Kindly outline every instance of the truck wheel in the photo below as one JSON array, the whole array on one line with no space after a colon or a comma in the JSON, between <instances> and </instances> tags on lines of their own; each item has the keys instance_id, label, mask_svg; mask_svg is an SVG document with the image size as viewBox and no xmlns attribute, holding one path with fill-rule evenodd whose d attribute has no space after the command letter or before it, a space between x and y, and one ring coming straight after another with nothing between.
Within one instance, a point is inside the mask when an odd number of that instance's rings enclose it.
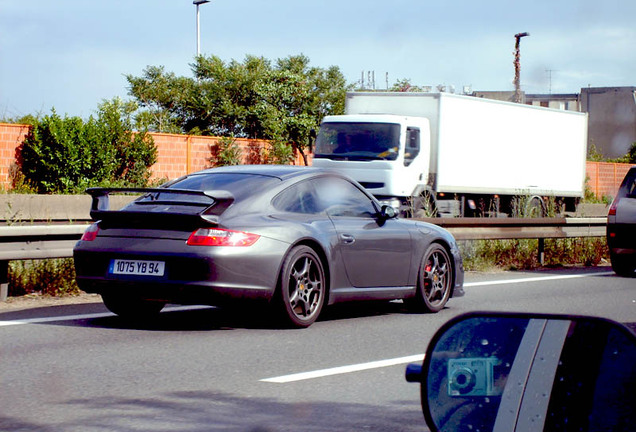
<instances>
[{"instance_id":1,"label":"truck wheel","mask_svg":"<svg viewBox=\"0 0 636 432\"><path fill-rule=\"evenodd\" d=\"M132 296L109 292L101 294L104 305L113 313L125 319L136 319L148 318L158 314L162 310L166 303L159 301L154 301L137 298Z\"/></svg>"},{"instance_id":2,"label":"truck wheel","mask_svg":"<svg viewBox=\"0 0 636 432\"><path fill-rule=\"evenodd\" d=\"M322 263L319 257L311 247L301 245L292 249L286 257L284 261L280 278L277 298L280 316L284 325L299 328L307 327L316 321L322 309L325 299L326 292L325 283L325 275Z\"/></svg>"},{"instance_id":3,"label":"truck wheel","mask_svg":"<svg viewBox=\"0 0 636 432\"><path fill-rule=\"evenodd\" d=\"M428 249L424 255L419 270L416 294L413 298L406 299L405 303L411 310L419 312L437 312L443 309L449 298L453 282L453 266L449 255L445 248L437 243L433 243Z\"/></svg>"},{"instance_id":4,"label":"truck wheel","mask_svg":"<svg viewBox=\"0 0 636 432\"><path fill-rule=\"evenodd\" d=\"M610 253L610 259L612 268L617 275L624 277L636 277L636 263L633 256L623 256Z\"/></svg>"},{"instance_id":5,"label":"truck wheel","mask_svg":"<svg viewBox=\"0 0 636 432\"><path fill-rule=\"evenodd\" d=\"M423 191L418 196L413 199L413 209L412 213L414 218L429 218L438 217L438 212L433 195L428 191Z\"/></svg>"},{"instance_id":6,"label":"truck wheel","mask_svg":"<svg viewBox=\"0 0 636 432\"><path fill-rule=\"evenodd\" d=\"M525 208L525 213L526 217L533 218L538 218L545 217L547 212L546 211L545 204L543 200L539 197L535 197L531 198L527 204Z\"/></svg>"}]
</instances>

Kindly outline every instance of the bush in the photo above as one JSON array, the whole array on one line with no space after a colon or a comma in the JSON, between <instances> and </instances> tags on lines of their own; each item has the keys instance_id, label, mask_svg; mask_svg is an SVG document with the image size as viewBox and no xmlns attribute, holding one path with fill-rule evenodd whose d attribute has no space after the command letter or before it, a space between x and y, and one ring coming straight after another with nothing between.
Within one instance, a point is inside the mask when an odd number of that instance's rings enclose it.
<instances>
[{"instance_id":1,"label":"bush","mask_svg":"<svg viewBox=\"0 0 636 432\"><path fill-rule=\"evenodd\" d=\"M80 290L75 281L75 273L73 261L70 257L65 259L32 260L18 261L11 261L9 265L8 282L9 287L8 296L18 296L37 293L52 296L75 295L79 294Z\"/></svg>"},{"instance_id":2,"label":"bush","mask_svg":"<svg viewBox=\"0 0 636 432\"><path fill-rule=\"evenodd\" d=\"M151 136L144 132L133 133L132 113L137 109L135 103L124 103L118 98L102 103L99 107L97 118L91 116L85 123L80 117L61 117L53 110L51 115L42 117L35 122L20 149L20 164L25 183L34 188L37 193L80 193L90 186L146 186L150 177L150 167L156 162L157 150Z\"/></svg>"},{"instance_id":3,"label":"bush","mask_svg":"<svg viewBox=\"0 0 636 432\"><path fill-rule=\"evenodd\" d=\"M236 141L237 140L233 137L223 137L218 140L216 149L213 149L213 157L209 160L216 166L223 166L240 165L242 160L242 152L240 146Z\"/></svg>"},{"instance_id":4,"label":"bush","mask_svg":"<svg viewBox=\"0 0 636 432\"><path fill-rule=\"evenodd\" d=\"M464 266L467 271L485 271L495 269L511 270L532 269L540 267L538 259L538 239L515 239L513 240L480 240L459 242L460 249L464 260ZM606 240L602 238L568 238L564 239L545 239L545 260L544 265L550 267L576 265L594 266L608 260L609 255Z\"/></svg>"}]
</instances>

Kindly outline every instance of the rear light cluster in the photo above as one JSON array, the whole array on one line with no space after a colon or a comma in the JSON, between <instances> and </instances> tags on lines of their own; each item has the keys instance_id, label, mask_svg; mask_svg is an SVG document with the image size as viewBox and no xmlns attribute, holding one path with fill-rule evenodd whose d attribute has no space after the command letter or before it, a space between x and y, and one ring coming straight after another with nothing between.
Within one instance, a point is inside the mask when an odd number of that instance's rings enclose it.
<instances>
[{"instance_id":1,"label":"rear light cluster","mask_svg":"<svg viewBox=\"0 0 636 432\"><path fill-rule=\"evenodd\" d=\"M191 234L187 242L188 245L195 246L252 246L260 237L259 235L245 232L214 228L200 228Z\"/></svg>"},{"instance_id":2,"label":"rear light cluster","mask_svg":"<svg viewBox=\"0 0 636 432\"><path fill-rule=\"evenodd\" d=\"M612 203L609 210L608 215L609 216L614 216L616 215L618 202L620 198L615 198Z\"/></svg>"},{"instance_id":3,"label":"rear light cluster","mask_svg":"<svg viewBox=\"0 0 636 432\"><path fill-rule=\"evenodd\" d=\"M95 222L94 224L92 224L86 229L81 238L82 241L93 241L97 237L99 230L98 226Z\"/></svg>"},{"instance_id":4,"label":"rear light cluster","mask_svg":"<svg viewBox=\"0 0 636 432\"><path fill-rule=\"evenodd\" d=\"M216 228L200 228L192 233L188 239L187 244L193 246L252 246L260 237L259 235L245 232ZM99 231L98 225L96 223L89 226L83 234L81 238L82 241L92 241L96 239Z\"/></svg>"}]
</instances>

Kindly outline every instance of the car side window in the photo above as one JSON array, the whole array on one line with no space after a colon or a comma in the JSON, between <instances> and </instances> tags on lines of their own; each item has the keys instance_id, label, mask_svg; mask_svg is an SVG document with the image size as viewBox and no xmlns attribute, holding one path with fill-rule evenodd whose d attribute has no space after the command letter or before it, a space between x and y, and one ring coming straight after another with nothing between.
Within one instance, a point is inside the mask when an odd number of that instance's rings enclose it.
<instances>
[{"instance_id":1,"label":"car side window","mask_svg":"<svg viewBox=\"0 0 636 432\"><path fill-rule=\"evenodd\" d=\"M315 182L317 197L324 207L328 215L334 217L348 217L371 218L375 216L377 212L372 200L353 184L343 178L325 177L319 179Z\"/></svg>"},{"instance_id":2,"label":"car side window","mask_svg":"<svg viewBox=\"0 0 636 432\"><path fill-rule=\"evenodd\" d=\"M317 214L323 211L324 207L318 202L314 187L310 181L303 181L286 189L275 197L272 203L275 208L282 211L294 213L311 214Z\"/></svg>"}]
</instances>

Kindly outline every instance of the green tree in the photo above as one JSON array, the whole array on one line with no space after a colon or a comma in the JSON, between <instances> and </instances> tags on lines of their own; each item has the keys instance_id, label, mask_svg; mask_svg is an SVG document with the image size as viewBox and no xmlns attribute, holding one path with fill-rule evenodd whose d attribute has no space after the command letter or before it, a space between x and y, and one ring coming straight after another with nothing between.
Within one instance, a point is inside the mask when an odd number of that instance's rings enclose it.
<instances>
[{"instance_id":1,"label":"green tree","mask_svg":"<svg viewBox=\"0 0 636 432\"><path fill-rule=\"evenodd\" d=\"M282 143L289 143L295 151L299 151L307 165L305 149L309 146L312 132L319 124L323 117L335 112L340 113L344 112L344 104L346 88L346 83L338 68L333 67L327 70L309 66L309 59L302 55L278 60L276 67L269 71L265 81L261 82L257 89L261 101L258 106L258 110L266 138Z\"/></svg>"},{"instance_id":2,"label":"green tree","mask_svg":"<svg viewBox=\"0 0 636 432\"><path fill-rule=\"evenodd\" d=\"M419 86L416 86L411 83L410 79L401 79L397 80L389 90L393 92L422 92L423 88Z\"/></svg>"},{"instance_id":3,"label":"green tree","mask_svg":"<svg viewBox=\"0 0 636 432\"><path fill-rule=\"evenodd\" d=\"M145 186L150 178L150 168L156 161L156 148L151 136L144 132L133 132L133 121L132 116L136 109L136 104L115 98L99 105L96 117L91 116L86 122L78 117L59 116L53 108L51 115L46 115L34 122L20 149L20 167L26 183L33 187L39 193L78 193L91 186L112 185Z\"/></svg>"},{"instance_id":4,"label":"green tree","mask_svg":"<svg viewBox=\"0 0 636 432\"><path fill-rule=\"evenodd\" d=\"M342 74L336 66L326 69L310 66L307 56L299 55L277 60L274 64L263 57L247 56L243 62L233 60L227 63L215 56L197 56L192 66L193 78L178 77L171 73L166 73L162 67L149 66L139 78L128 74L129 92L146 111L145 118L154 130L164 131L165 125L177 126L183 133L272 140L269 156L272 162L287 163L292 155L292 149L300 151L303 156L311 138L311 131L316 128L325 115L343 113L345 94L348 87Z\"/></svg>"}]
</instances>

